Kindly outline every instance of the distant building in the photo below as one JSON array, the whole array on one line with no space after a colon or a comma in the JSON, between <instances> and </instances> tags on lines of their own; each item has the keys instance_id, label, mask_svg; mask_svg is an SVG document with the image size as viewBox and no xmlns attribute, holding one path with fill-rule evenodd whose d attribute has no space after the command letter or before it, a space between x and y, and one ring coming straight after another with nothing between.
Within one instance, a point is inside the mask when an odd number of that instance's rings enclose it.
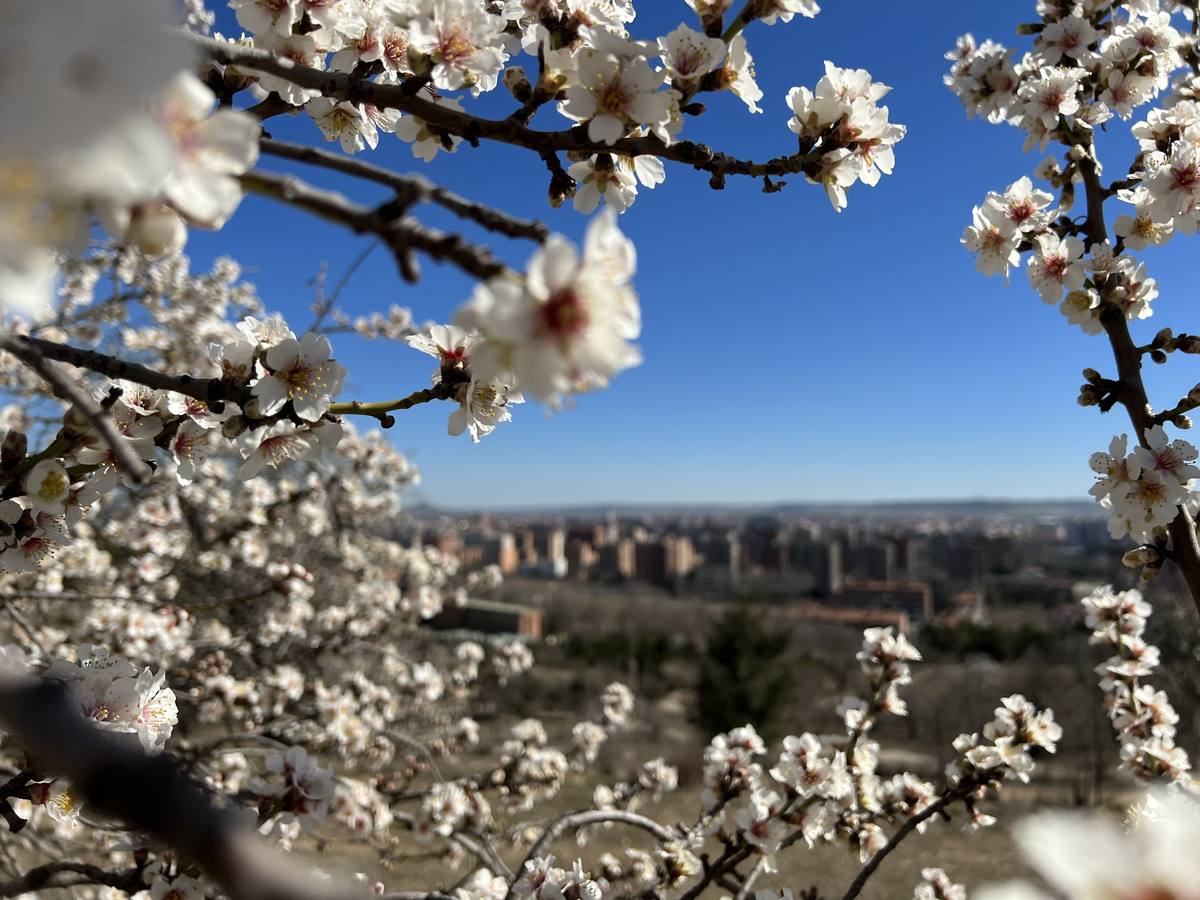
<instances>
[{"instance_id":1,"label":"distant building","mask_svg":"<svg viewBox=\"0 0 1200 900\"><path fill-rule=\"evenodd\" d=\"M611 580L629 580L635 576L636 568L636 546L632 539L624 538L604 545L598 548L595 570L599 576Z\"/></svg>"},{"instance_id":2,"label":"distant building","mask_svg":"<svg viewBox=\"0 0 1200 900\"><path fill-rule=\"evenodd\" d=\"M806 622L853 625L856 629L892 626L900 633L910 633L912 623L908 615L900 610L864 608L841 608L815 603L808 603L787 608L786 612L789 617Z\"/></svg>"},{"instance_id":3,"label":"distant building","mask_svg":"<svg viewBox=\"0 0 1200 900\"><path fill-rule=\"evenodd\" d=\"M806 542L790 543L783 548L785 560L784 571L791 573L804 573L812 578L814 594L824 597L839 593L842 589L844 578L842 547L839 542Z\"/></svg>"},{"instance_id":4,"label":"distant building","mask_svg":"<svg viewBox=\"0 0 1200 900\"><path fill-rule=\"evenodd\" d=\"M489 565L498 565L505 575L515 574L519 567L519 557L514 536L507 532L494 535L484 535L469 533L464 537L462 548L458 554L464 569L469 570Z\"/></svg>"},{"instance_id":5,"label":"distant building","mask_svg":"<svg viewBox=\"0 0 1200 900\"><path fill-rule=\"evenodd\" d=\"M640 542L635 545L635 575L636 579L653 585L664 586L668 585L667 551L666 547L662 541L655 540Z\"/></svg>"},{"instance_id":6,"label":"distant building","mask_svg":"<svg viewBox=\"0 0 1200 900\"><path fill-rule=\"evenodd\" d=\"M531 607L505 603L472 599L462 606L447 606L436 616L425 623L427 627L437 630L457 630L472 631L487 634L514 634L535 639L543 637L543 614L541 610Z\"/></svg>"},{"instance_id":7,"label":"distant building","mask_svg":"<svg viewBox=\"0 0 1200 900\"><path fill-rule=\"evenodd\" d=\"M843 567L847 576L871 581L893 581L897 576L896 547L892 544L872 541L864 543L850 544L843 549Z\"/></svg>"},{"instance_id":8,"label":"distant building","mask_svg":"<svg viewBox=\"0 0 1200 900\"><path fill-rule=\"evenodd\" d=\"M831 605L842 608L885 610L904 612L913 625L921 625L934 618L933 588L926 582L848 581L841 593L831 600Z\"/></svg>"}]
</instances>

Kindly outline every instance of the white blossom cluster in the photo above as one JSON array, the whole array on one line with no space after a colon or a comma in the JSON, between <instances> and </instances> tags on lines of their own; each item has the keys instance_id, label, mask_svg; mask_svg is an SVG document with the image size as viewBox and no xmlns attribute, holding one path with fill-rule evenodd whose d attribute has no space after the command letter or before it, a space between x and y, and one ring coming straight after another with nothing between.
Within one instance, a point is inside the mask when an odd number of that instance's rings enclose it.
<instances>
[{"instance_id":1,"label":"white blossom cluster","mask_svg":"<svg viewBox=\"0 0 1200 900\"><path fill-rule=\"evenodd\" d=\"M1146 544L1126 560L1133 565L1147 565L1144 577L1152 576L1165 558L1166 530L1182 509L1191 510L1195 451L1188 442L1167 439L1161 424L1191 427L1185 413L1196 405L1190 396L1159 416L1147 406L1139 377L1120 349L1129 339L1128 322L1150 318L1159 291L1145 264L1131 254L1166 242L1177 232L1194 234L1200 212L1200 114L1194 4L1159 0L1037 3L1039 21L1021 26L1020 33L1033 35L1032 48L1020 56L992 40L978 44L970 34L959 39L945 82L961 99L969 114L1018 126L1026 132L1026 150L1060 144L1064 156L1045 158L1035 176L1059 194L1057 198L1025 176L976 207L962 238L981 273L1009 275L1029 253L1025 271L1040 297L1089 335L1106 335L1117 355L1120 380L1108 380L1089 368L1078 401L1106 412L1119 402L1131 410L1140 446L1128 454L1125 437L1115 438L1107 454L1094 454L1090 464L1099 477L1091 492L1111 514L1110 532ZM1116 119L1133 120L1138 107L1158 103L1129 127L1139 151L1121 177L1106 184L1096 145L1097 130L1113 128ZM1147 347L1133 350L1163 364L1169 351L1193 352L1196 348L1164 328ZM1113 219L1110 238L1103 205L1112 198L1128 207ZM1083 215L1071 217L1079 184L1087 200ZM1137 417L1143 406L1151 418L1148 424Z\"/></svg>"},{"instance_id":2,"label":"white blossom cluster","mask_svg":"<svg viewBox=\"0 0 1200 900\"><path fill-rule=\"evenodd\" d=\"M455 325L434 325L406 339L412 347L439 360L433 381L448 388L459 405L449 419L448 430L453 436L467 432L475 442L512 418L510 406L524 402L523 391L555 405L567 396L605 386L611 377L642 360L638 349L630 343L641 331L640 306L631 282L637 257L632 243L622 235L611 212L596 217L588 228L582 254L565 239L553 237L530 259L525 276L503 275L479 285L472 299L458 311Z\"/></svg>"},{"instance_id":3,"label":"white blossom cluster","mask_svg":"<svg viewBox=\"0 0 1200 900\"><path fill-rule=\"evenodd\" d=\"M728 803L744 798L735 815L735 824L744 843L769 860L785 846L801 839L809 845L839 841L857 850L864 864L888 842L885 826L919 816L941 797L963 802L974 826L989 825L994 819L978 810L978 803L1011 775L1025 781L1032 770L1034 750L1054 752L1061 732L1050 711L1040 711L1018 694L1007 698L980 734L961 735L955 742L956 759L947 766L945 792L910 773L899 773L886 780L877 774L880 746L866 737L880 714L906 715L908 710L896 691L911 681L909 663L921 658L908 639L889 628L867 629L858 657L871 692L869 701L853 699L843 704L846 733L841 740L807 733L784 738L776 765L765 774L758 759L766 754L766 747L751 725L715 737L704 753L704 804L717 815ZM924 830L926 821L918 821L917 830Z\"/></svg>"},{"instance_id":4,"label":"white blossom cluster","mask_svg":"<svg viewBox=\"0 0 1200 900\"><path fill-rule=\"evenodd\" d=\"M1172 77L1185 63L1181 52L1191 43L1171 15L1187 8L1183 3L1135 0L1115 2L1075 2L1038 3L1040 22L1034 31L1033 48L1014 61L1013 52L990 39L978 44L970 33L959 38L956 48L945 55L953 63L944 83L958 95L970 116L979 115L994 123L1006 122L1027 131L1027 146L1042 146L1077 127L1089 131L1116 116L1129 120L1135 108L1153 100L1172 87ZM1177 88L1189 80L1186 74L1173 86Z\"/></svg>"},{"instance_id":5,"label":"white blossom cluster","mask_svg":"<svg viewBox=\"0 0 1200 900\"><path fill-rule=\"evenodd\" d=\"M554 856L533 858L527 862L520 876L512 887L513 896L538 900L599 900L604 895L601 887L583 867L581 860L576 860L568 871L554 865Z\"/></svg>"},{"instance_id":6,"label":"white blossom cluster","mask_svg":"<svg viewBox=\"0 0 1200 900\"><path fill-rule=\"evenodd\" d=\"M439 115L466 116L462 101L448 92L487 93L502 83L531 114L551 103L565 119L581 124L596 150L573 151L569 171L577 209L591 213L601 201L621 213L633 203L640 185L651 189L665 180L665 168L654 152L626 154L614 147L624 139L649 136L662 146L678 140L687 115L700 114L689 102L701 92L732 92L757 114L761 97L743 27L756 19L768 25L818 14L818 4L805 0L769 0L747 4L736 26L721 35L720 22L730 3L691 3L704 31L683 23L657 40L636 40L626 29L637 15L631 0L507 0L501 3L466 0L355 0L315 5L302 0L229 0L246 32L240 42L313 69L352 73L380 84L415 85L420 98L443 109L423 115L331 98L275 75L258 75L230 66L225 82L276 95L289 106L302 107L325 136L350 154L379 146L381 133L392 133L412 145L413 155L427 161L462 144L462 133L437 122ZM796 87L787 97L797 116L790 125L800 137L806 178L826 186L837 209L845 207L845 188L859 180L873 185L892 168L892 146L904 136L904 127L887 123L887 108L874 105L888 88L873 86L865 72L842 70L830 64L815 93ZM527 71L522 56L536 63L536 72Z\"/></svg>"},{"instance_id":7,"label":"white blossom cluster","mask_svg":"<svg viewBox=\"0 0 1200 900\"><path fill-rule=\"evenodd\" d=\"M0 105L6 121L23 123L20 128L6 128L0 142L0 171L6 186L0 204L0 309L40 315L48 309L56 268L55 252L77 252L87 246L91 226L99 222L114 239L126 240L157 256L180 249L186 239L186 225L218 229L237 206L242 192L236 178L257 159L260 123L246 112L215 108L216 97L186 66L186 50L169 29L168 6L156 0L133 0L102 9L81 0L16 8L5 17L5 33L14 48L10 71L38 72L36 79L7 78Z\"/></svg>"},{"instance_id":8,"label":"white blossom cluster","mask_svg":"<svg viewBox=\"0 0 1200 900\"><path fill-rule=\"evenodd\" d=\"M1150 782L1167 781L1183 787L1194 787L1188 753L1174 742L1179 717L1165 691L1155 689L1148 681L1160 663L1159 649L1145 640L1146 625L1152 609L1137 590L1117 592L1106 585L1098 588L1082 600L1088 627L1092 629L1091 642L1111 649L1114 654L1097 668L1108 714L1119 741L1122 768L1142 780Z\"/></svg>"},{"instance_id":9,"label":"white blossom cluster","mask_svg":"<svg viewBox=\"0 0 1200 900\"><path fill-rule=\"evenodd\" d=\"M1110 511L1109 532L1115 539L1126 535L1143 544L1154 544L1161 538L1163 530L1174 520L1180 507L1194 510L1198 504L1192 490L1195 479L1200 476L1200 469L1192 463L1197 459L1197 449L1187 441L1169 438L1162 426L1156 425L1146 430L1144 443L1127 453L1128 437L1124 435L1114 437L1107 452L1093 454L1088 463L1098 477L1090 492L1101 506Z\"/></svg>"},{"instance_id":10,"label":"white blossom cluster","mask_svg":"<svg viewBox=\"0 0 1200 900\"><path fill-rule=\"evenodd\" d=\"M953 882L942 868L926 868L921 871L922 879L914 889L913 900L967 900L967 892L963 885Z\"/></svg>"}]
</instances>

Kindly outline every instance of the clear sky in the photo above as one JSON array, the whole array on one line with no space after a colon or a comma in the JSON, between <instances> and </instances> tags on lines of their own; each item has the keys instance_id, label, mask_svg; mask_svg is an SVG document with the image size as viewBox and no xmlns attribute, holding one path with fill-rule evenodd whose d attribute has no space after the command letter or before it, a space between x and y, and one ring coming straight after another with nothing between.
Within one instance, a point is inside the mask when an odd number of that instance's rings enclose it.
<instances>
[{"instance_id":1,"label":"clear sky","mask_svg":"<svg viewBox=\"0 0 1200 900\"><path fill-rule=\"evenodd\" d=\"M825 58L845 67L864 67L895 89L885 101L909 135L897 148L897 171L876 187L854 186L847 211L836 215L821 189L796 178L780 194L764 195L755 181L731 179L724 192L713 192L701 173L669 165L666 184L642 193L620 224L638 245L645 364L620 375L608 390L582 397L574 409L553 416L531 403L479 445L445 435L448 403L401 413L389 436L424 470L420 498L439 505L474 508L616 502L749 502L989 497L1080 497L1091 483L1086 457L1129 423L1074 404L1085 365L1112 374L1111 356L1104 337L1087 337L1036 296L1019 270L1010 287L979 275L959 240L973 204L1032 170L1042 156L1023 153L1019 130L967 120L957 98L943 86L944 53L964 31L1014 44L1016 23L1033 17L1033 1L959 0L925 14L914 4L829 0L818 18L747 30L764 97L762 115L751 116L733 95L706 96L709 112L689 121L684 136L757 160L794 151L785 96L790 85L816 85ZM250 197L222 233L193 233L188 249L199 267L222 251L241 259L269 307L283 311L298 331L309 321L310 279L323 259L335 281L365 242L295 210ZM421 163L399 139L385 134L380 149L366 158L401 171L415 169L462 193L546 223L577 239L588 221L569 207L550 209L544 165L532 154L489 144ZM424 259L422 283L413 288L400 281L388 253L378 249L342 295L350 315L403 304L420 320L446 320L472 289L470 280ZM351 369L345 399L387 400L428 385L432 360L399 344L335 339L335 354ZM1136 326L1135 339L1146 340L1161 326L1197 330L1183 310L1195 301L1195 241L1184 236L1148 257L1162 293L1153 318ZM693 18L683 0L641 0L634 35L652 39ZM1199 378L1194 358L1183 357L1150 374L1151 398L1168 407ZM1118 121L1105 162L1115 178L1132 156L1126 127ZM384 197L312 168L300 170L308 180L367 199ZM310 120L271 121L276 137L320 140ZM495 251L515 265L523 263L532 245L494 237ZM506 115L508 97L502 88L478 108ZM559 129L567 120L546 109L534 126ZM424 207L419 214L432 225L453 226L455 222ZM262 168L288 170L279 160L263 158ZM238 33L225 9L221 30Z\"/></svg>"}]
</instances>

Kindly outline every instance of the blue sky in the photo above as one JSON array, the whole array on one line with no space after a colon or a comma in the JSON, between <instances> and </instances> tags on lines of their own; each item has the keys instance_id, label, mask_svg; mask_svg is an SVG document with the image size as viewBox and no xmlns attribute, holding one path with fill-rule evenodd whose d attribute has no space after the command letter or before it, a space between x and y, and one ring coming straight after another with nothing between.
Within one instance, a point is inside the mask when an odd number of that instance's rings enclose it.
<instances>
[{"instance_id":1,"label":"blue sky","mask_svg":"<svg viewBox=\"0 0 1200 900\"><path fill-rule=\"evenodd\" d=\"M1087 337L1039 299L1020 270L1009 287L979 275L959 240L973 204L1033 169L1042 156L1023 153L1019 130L967 120L957 99L942 84L944 53L964 30L1014 44L1016 23L1032 17L1033 1L961 0L923 16L911 4L829 2L819 18L747 31L764 96L762 115L751 116L733 95L708 96L708 113L689 122L685 136L755 160L793 151L785 94L792 84L815 85L825 60L866 69L894 89L885 102L910 133L897 148L897 171L875 188L854 186L847 211L836 215L820 189L795 178L780 194L764 195L758 182L730 179L728 189L714 193L701 173L669 165L666 184L642 194L620 224L640 248L638 286L644 314L643 365L619 376L609 390L581 397L574 409L553 415L530 403L480 445L445 435L446 403L401 413L389 437L423 469L421 498L440 505L473 508L615 502L750 502L980 497L1081 497L1091 482L1086 459L1129 423L1074 405L1084 366L1112 374L1111 357L1103 337ZM323 259L335 281L364 241L291 209L250 197L223 232L194 232L188 250L199 267L221 252L240 258L270 308L281 310L298 329L309 321L310 279ZM397 138L387 136L370 160L402 171L415 169L464 194L533 218L578 239L588 220L573 210L548 207L544 164L531 154L488 144L421 164ZM471 291L470 280L425 259L420 285L401 283L388 253L376 251L342 296L350 315L402 304L419 320L446 320ZM388 399L428 385L431 360L401 345L342 337L334 350L351 371L345 398ZM1147 260L1162 292L1155 316L1134 331L1141 341L1169 323L1182 332L1192 323L1177 313L1194 290L1194 246L1179 237ZM683 0L642 0L634 34L653 38L692 18ZM1168 407L1197 380L1188 356L1148 373L1152 399ZM384 197L318 169L300 169L305 178L367 200ZM1133 155L1118 123L1104 158L1114 178ZM321 137L310 121L271 120L276 137L314 141ZM523 264L531 245L489 237L501 257ZM502 89L478 106L502 116L509 108ZM549 109L534 124L557 129L567 121ZM424 220L446 228L457 223L425 208ZM264 157L261 167L286 172L288 164ZM237 32L222 10L222 30Z\"/></svg>"}]
</instances>

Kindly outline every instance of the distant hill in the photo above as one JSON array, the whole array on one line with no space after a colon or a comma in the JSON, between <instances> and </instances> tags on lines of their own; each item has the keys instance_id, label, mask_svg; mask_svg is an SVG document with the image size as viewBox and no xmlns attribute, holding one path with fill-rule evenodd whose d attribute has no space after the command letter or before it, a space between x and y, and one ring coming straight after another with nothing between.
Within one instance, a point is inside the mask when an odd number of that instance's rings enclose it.
<instances>
[{"instance_id":1,"label":"distant hill","mask_svg":"<svg viewBox=\"0 0 1200 900\"><path fill-rule=\"evenodd\" d=\"M620 517L725 516L735 517L764 515L798 516L817 518L945 518L950 519L983 518L1028 520L1042 518L1065 519L1099 519L1107 515L1097 504L1081 500L968 498L970 499L842 502L789 501L756 504L619 502L604 504L516 507L483 510L439 507L429 504L408 505L406 513L418 518L467 515L485 511L500 517L544 517L559 516L588 519L600 519L611 513Z\"/></svg>"}]
</instances>

